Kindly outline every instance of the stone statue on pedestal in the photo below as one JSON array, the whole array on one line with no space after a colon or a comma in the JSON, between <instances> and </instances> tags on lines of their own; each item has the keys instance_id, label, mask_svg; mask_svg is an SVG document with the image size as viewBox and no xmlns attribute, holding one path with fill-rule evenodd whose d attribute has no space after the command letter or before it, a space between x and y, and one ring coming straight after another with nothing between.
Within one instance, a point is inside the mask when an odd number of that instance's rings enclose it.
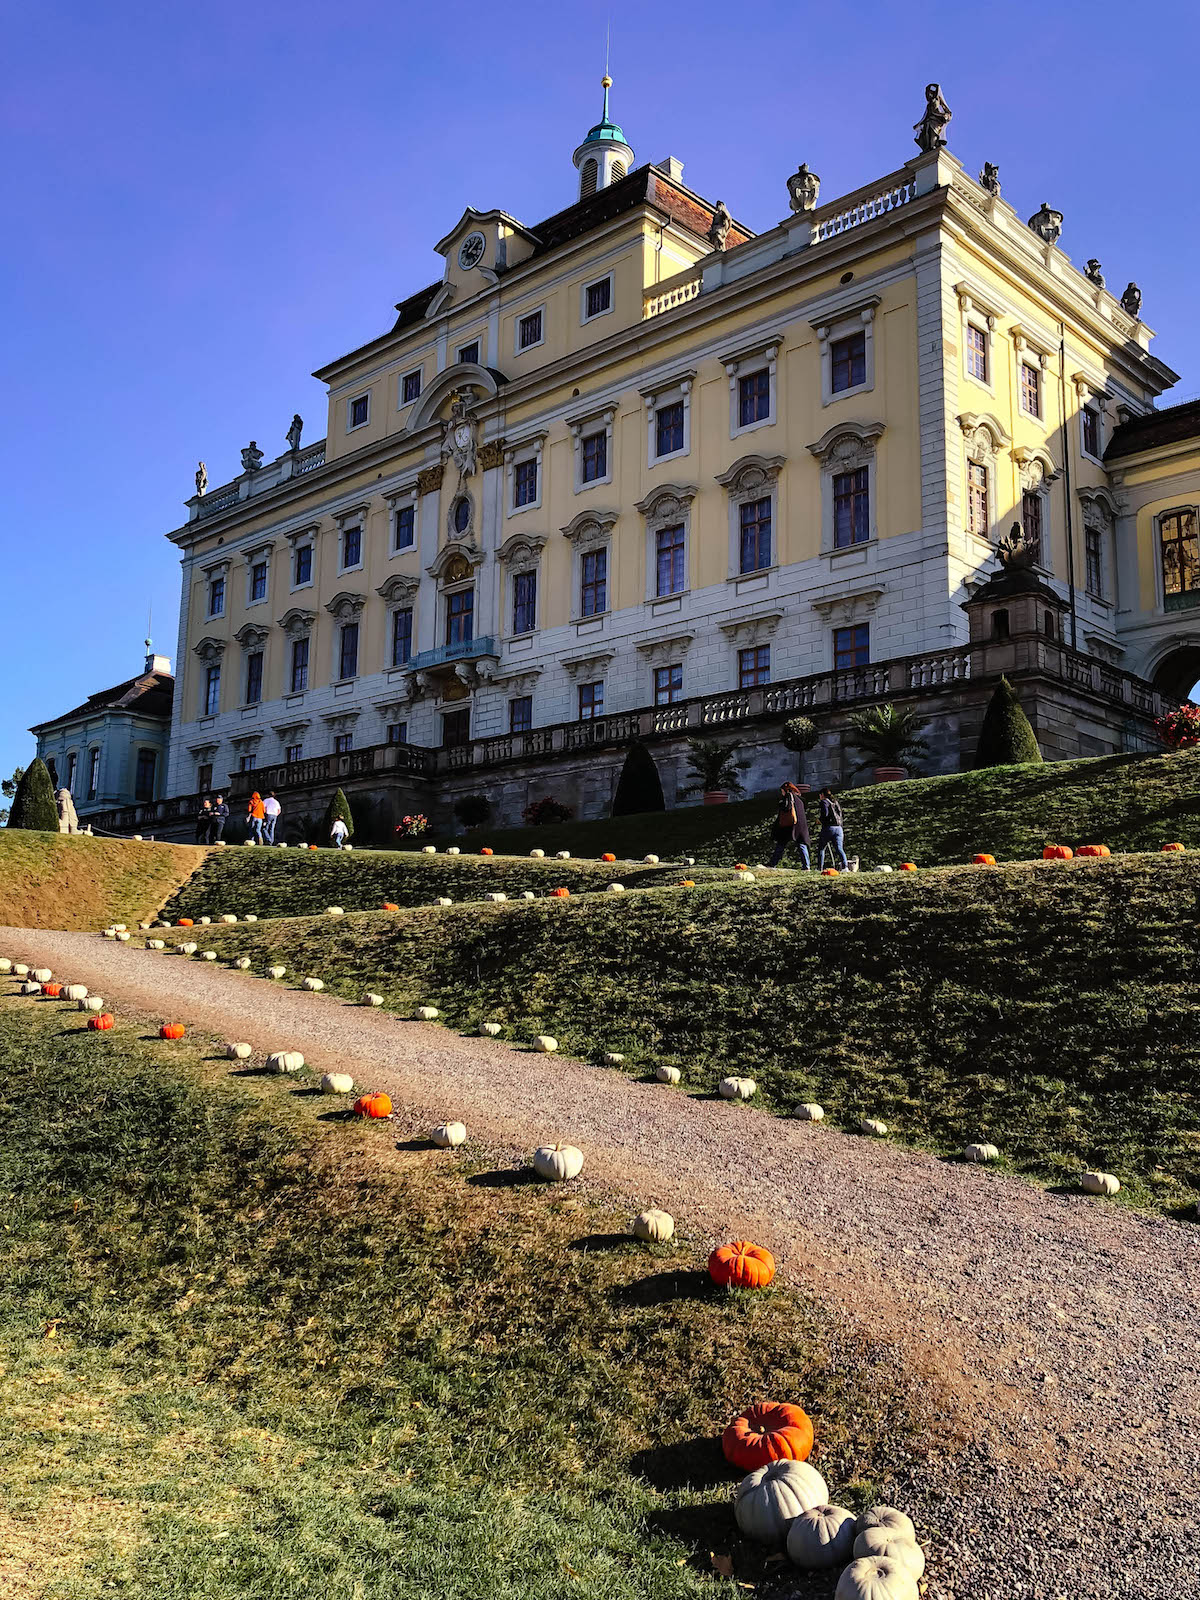
<instances>
[{"instance_id":1,"label":"stone statue on pedestal","mask_svg":"<svg viewBox=\"0 0 1200 1600\"><path fill-rule=\"evenodd\" d=\"M291 424L286 435L286 441L291 452L296 453L300 446L303 427L302 417L297 413L293 417Z\"/></svg>"},{"instance_id":2,"label":"stone statue on pedestal","mask_svg":"<svg viewBox=\"0 0 1200 1600\"><path fill-rule=\"evenodd\" d=\"M1001 195L1001 186L999 176L999 169L997 164L985 161L978 180L982 188L988 193L996 197Z\"/></svg>"},{"instance_id":3,"label":"stone statue on pedestal","mask_svg":"<svg viewBox=\"0 0 1200 1600\"><path fill-rule=\"evenodd\" d=\"M944 148L947 142L944 131L953 114L941 95L939 83L932 83L926 86L926 107L921 121L914 125L915 142L923 152L930 153Z\"/></svg>"},{"instance_id":4,"label":"stone statue on pedestal","mask_svg":"<svg viewBox=\"0 0 1200 1600\"><path fill-rule=\"evenodd\" d=\"M195 474L195 481L196 495L203 496L207 490L208 482L208 478L205 461L199 461L197 470Z\"/></svg>"},{"instance_id":5,"label":"stone statue on pedestal","mask_svg":"<svg viewBox=\"0 0 1200 1600\"><path fill-rule=\"evenodd\" d=\"M1056 244L1062 233L1063 214L1052 209L1043 201L1041 208L1028 221L1029 228L1048 245Z\"/></svg>"},{"instance_id":6,"label":"stone statue on pedestal","mask_svg":"<svg viewBox=\"0 0 1200 1600\"><path fill-rule=\"evenodd\" d=\"M1100 288L1105 288L1105 279L1102 272L1100 260L1091 257L1086 264L1085 275L1088 281Z\"/></svg>"},{"instance_id":7,"label":"stone statue on pedestal","mask_svg":"<svg viewBox=\"0 0 1200 1600\"><path fill-rule=\"evenodd\" d=\"M1121 306L1131 317L1140 318L1142 302L1142 293L1136 282L1130 281L1121 297Z\"/></svg>"},{"instance_id":8,"label":"stone statue on pedestal","mask_svg":"<svg viewBox=\"0 0 1200 1600\"><path fill-rule=\"evenodd\" d=\"M732 222L731 214L723 201L718 200L715 205L708 235L708 239L715 250L721 251L725 250Z\"/></svg>"},{"instance_id":9,"label":"stone statue on pedestal","mask_svg":"<svg viewBox=\"0 0 1200 1600\"><path fill-rule=\"evenodd\" d=\"M241 459L244 472L252 473L258 470L261 466L264 458L263 453L257 446L256 441L251 440L248 446L241 449Z\"/></svg>"},{"instance_id":10,"label":"stone statue on pedestal","mask_svg":"<svg viewBox=\"0 0 1200 1600\"><path fill-rule=\"evenodd\" d=\"M787 181L791 211L798 213L813 210L816 206L819 194L821 180L818 175L812 172L807 163L802 163L797 171Z\"/></svg>"}]
</instances>

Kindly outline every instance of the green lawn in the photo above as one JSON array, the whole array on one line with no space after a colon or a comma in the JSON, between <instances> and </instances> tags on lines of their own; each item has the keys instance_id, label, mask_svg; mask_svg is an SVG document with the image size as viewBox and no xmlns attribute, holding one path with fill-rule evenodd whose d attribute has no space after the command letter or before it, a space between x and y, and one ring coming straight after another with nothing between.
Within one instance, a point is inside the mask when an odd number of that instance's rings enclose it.
<instances>
[{"instance_id":1,"label":"green lawn","mask_svg":"<svg viewBox=\"0 0 1200 1600\"><path fill-rule=\"evenodd\" d=\"M199 863L204 853L194 847L3 828L0 832L0 924L73 930L102 928L113 920L134 924L153 913Z\"/></svg>"},{"instance_id":2,"label":"green lawn","mask_svg":"<svg viewBox=\"0 0 1200 1600\"><path fill-rule=\"evenodd\" d=\"M562 1600L658 1600L742 1594L764 1569L735 1533L717 1431L734 1409L761 1395L802 1401L816 1417L818 1460L840 1498L869 1503L910 1456L920 1419L898 1387L893 1355L861 1345L786 1287L749 1298L712 1290L686 1234L680 1247L644 1247L614 1235L629 1217L498 1170L482 1151L439 1152L397 1141L389 1126L341 1121L305 1081L234 1074L200 1039L167 1046L122 1022L112 1034L86 1034L76 1013L51 1002L0 998L0 1184L5 1224L0 1236L0 1569L15 1600L354 1600ZM732 1552L739 1585L713 1576L708 1552Z\"/></svg>"},{"instance_id":3,"label":"green lawn","mask_svg":"<svg viewBox=\"0 0 1200 1600\"><path fill-rule=\"evenodd\" d=\"M276 960L351 996L370 986L397 1012L431 1002L457 1027L500 1019L519 1040L545 1030L580 1057L617 1049L636 1073L665 1062L681 1066L687 1087L705 1093L730 1069L756 1078L768 1100L785 1111L804 1099L823 1103L833 1124L852 1128L862 1114L881 1115L899 1136L950 1153L979 1138L998 1144L1011 1168L1050 1183L1073 1182L1084 1166L1116 1171L1133 1203L1171 1209L1200 1199L1200 1096L1195 1065L1200 1047L1200 856L1141 855L1110 860L824 878L791 874L751 885L716 884L512 906L474 906L394 915L285 920L245 928L205 929L206 943L229 956L249 953L262 968Z\"/></svg>"}]
</instances>

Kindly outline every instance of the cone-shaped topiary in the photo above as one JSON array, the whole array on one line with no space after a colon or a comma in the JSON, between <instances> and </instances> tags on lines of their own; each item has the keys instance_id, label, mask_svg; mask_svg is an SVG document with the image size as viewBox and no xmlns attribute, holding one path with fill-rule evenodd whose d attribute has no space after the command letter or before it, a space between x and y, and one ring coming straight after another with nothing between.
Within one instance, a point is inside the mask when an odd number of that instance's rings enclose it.
<instances>
[{"instance_id":1,"label":"cone-shaped topiary","mask_svg":"<svg viewBox=\"0 0 1200 1600\"><path fill-rule=\"evenodd\" d=\"M634 741L630 747L624 763L610 814L614 817L666 810L661 781L654 760L646 746L639 741Z\"/></svg>"},{"instance_id":2,"label":"cone-shaped topiary","mask_svg":"<svg viewBox=\"0 0 1200 1600\"><path fill-rule=\"evenodd\" d=\"M1043 758L1031 725L1007 679L1002 677L990 700L981 730L975 758L976 769L1005 765L1042 762Z\"/></svg>"},{"instance_id":3,"label":"cone-shaped topiary","mask_svg":"<svg viewBox=\"0 0 1200 1600\"><path fill-rule=\"evenodd\" d=\"M47 767L40 758L36 758L24 771L18 784L7 822L7 827L50 832L58 832L59 821L53 786Z\"/></svg>"},{"instance_id":4,"label":"cone-shaped topiary","mask_svg":"<svg viewBox=\"0 0 1200 1600\"><path fill-rule=\"evenodd\" d=\"M342 790L337 788L326 809L323 826L325 838L329 838L331 828L336 818L340 817L346 824L348 837L353 835L354 829L352 814L347 800Z\"/></svg>"}]
</instances>

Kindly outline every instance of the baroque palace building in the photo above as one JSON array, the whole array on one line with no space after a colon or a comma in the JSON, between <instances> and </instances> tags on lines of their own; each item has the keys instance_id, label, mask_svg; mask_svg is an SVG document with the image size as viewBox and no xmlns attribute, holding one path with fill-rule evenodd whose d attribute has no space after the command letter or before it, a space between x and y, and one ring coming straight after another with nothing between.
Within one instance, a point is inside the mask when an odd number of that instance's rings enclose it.
<instances>
[{"instance_id":1,"label":"baroque palace building","mask_svg":"<svg viewBox=\"0 0 1200 1600\"><path fill-rule=\"evenodd\" d=\"M498 821L515 822L528 801L551 793L585 816L605 813L630 739L649 741L671 803L683 778L686 735L728 734L751 760L751 790L796 774L778 740L782 720L804 711L823 729L803 775L838 782L855 766L844 735L849 712L886 699L917 704L931 717L936 771L967 765L985 705L1001 671L1016 684L1048 757L1148 748L1162 694L1180 697L1200 675L1199 408L1153 409L1176 375L1152 354L1135 284L1114 296L1094 259L1079 271L1059 245L1063 216L1045 204L1027 222L1004 198L994 165L972 179L946 147L947 104L931 84L911 161L828 204L807 165L787 180L785 219L758 235L685 186L677 159L641 166L607 109L574 153L576 199L532 227L499 210L467 210L438 243L441 277L400 302L389 330L315 373L329 387L326 440L302 447L298 416L277 460L248 445L238 477L210 490L202 466L187 521L168 536L182 551L182 594L168 792L274 787L291 815L314 814L339 783L377 838L407 809L442 814L458 794L488 793ZM987 582L1015 522L1035 565L1029 605L1003 606ZM185 797L150 817L168 827L191 807ZM110 819L115 827L147 824L133 811Z\"/></svg>"}]
</instances>

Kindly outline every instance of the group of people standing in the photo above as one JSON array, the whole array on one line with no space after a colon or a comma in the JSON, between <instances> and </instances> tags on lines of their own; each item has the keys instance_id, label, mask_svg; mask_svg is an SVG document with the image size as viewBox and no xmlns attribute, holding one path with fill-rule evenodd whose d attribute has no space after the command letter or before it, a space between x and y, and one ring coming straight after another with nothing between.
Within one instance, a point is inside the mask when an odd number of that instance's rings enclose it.
<instances>
[{"instance_id":1,"label":"group of people standing","mask_svg":"<svg viewBox=\"0 0 1200 1600\"><path fill-rule=\"evenodd\" d=\"M275 835L282 807L272 790L264 800L257 791L251 794L247 807L248 838L258 844L271 845L275 844ZM224 830L230 815L229 807L221 793L202 800L196 819L196 844L214 844L222 842Z\"/></svg>"},{"instance_id":2,"label":"group of people standing","mask_svg":"<svg viewBox=\"0 0 1200 1600\"><path fill-rule=\"evenodd\" d=\"M805 870L811 870L809 827L801 789L790 781L780 787L780 808L772 828L773 849L768 865L773 868L780 864L789 846L795 849ZM832 789L826 786L819 791L818 866L823 863L826 849L840 870L848 870L849 865L844 846L844 828L842 808Z\"/></svg>"}]
</instances>

